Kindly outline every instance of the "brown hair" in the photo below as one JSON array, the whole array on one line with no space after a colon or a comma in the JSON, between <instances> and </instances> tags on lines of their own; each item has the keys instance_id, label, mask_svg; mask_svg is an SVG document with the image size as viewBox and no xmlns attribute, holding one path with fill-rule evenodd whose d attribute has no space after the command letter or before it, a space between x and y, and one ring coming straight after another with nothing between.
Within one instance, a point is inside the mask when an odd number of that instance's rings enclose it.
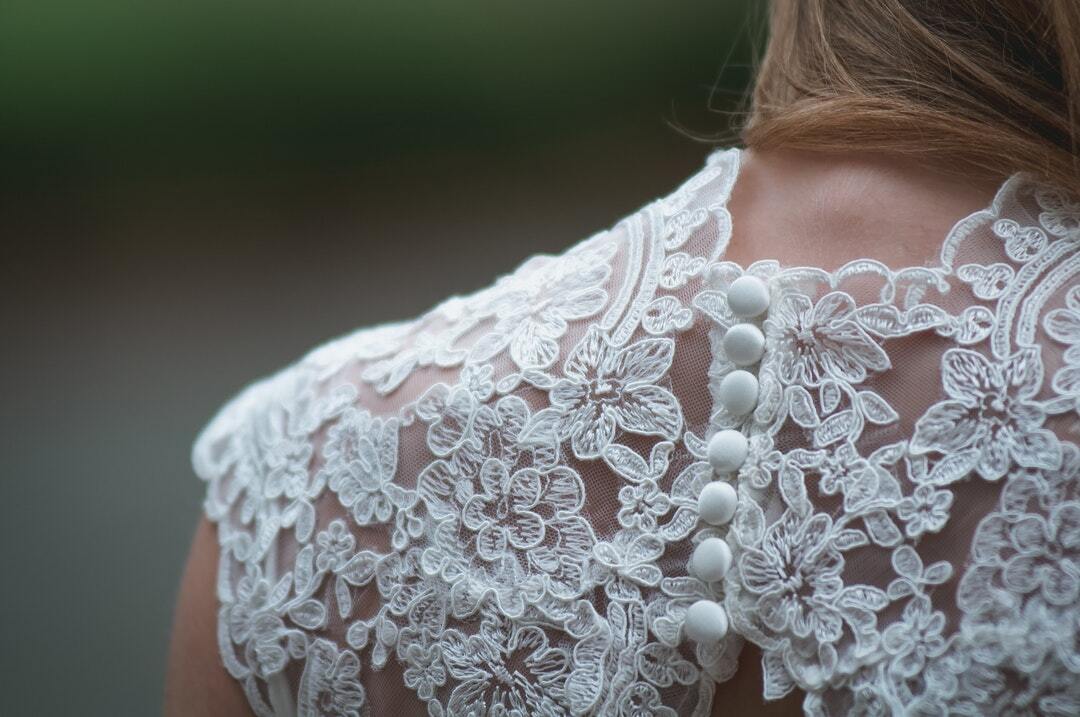
<instances>
[{"instance_id":1,"label":"brown hair","mask_svg":"<svg viewBox=\"0 0 1080 717\"><path fill-rule=\"evenodd\" d=\"M751 110L741 137L748 147L817 150L864 150L903 154L934 162L973 167L1003 175L1025 169L1072 190L1080 186L1080 0L773 0L769 16L770 37L753 92Z\"/></svg>"}]
</instances>

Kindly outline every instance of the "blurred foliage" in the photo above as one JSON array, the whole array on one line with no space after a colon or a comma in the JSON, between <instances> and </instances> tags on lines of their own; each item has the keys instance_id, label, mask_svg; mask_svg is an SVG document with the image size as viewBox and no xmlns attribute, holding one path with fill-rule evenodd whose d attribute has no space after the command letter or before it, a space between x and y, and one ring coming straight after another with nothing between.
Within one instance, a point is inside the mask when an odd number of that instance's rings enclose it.
<instances>
[{"instance_id":1,"label":"blurred foliage","mask_svg":"<svg viewBox=\"0 0 1080 717\"><path fill-rule=\"evenodd\" d=\"M508 143L537 142L641 113L704 131L723 129L723 118L710 117L706 108L730 109L746 85L758 5L754 0L609 0L525 2L510 0L402 1L340 0L291 4L280 0L193 0L182 4L141 0L5 0L0 5L0 159L7 170L61 172L106 166L122 173L152 167L237 162L356 163L409 149L497 147Z\"/></svg>"}]
</instances>

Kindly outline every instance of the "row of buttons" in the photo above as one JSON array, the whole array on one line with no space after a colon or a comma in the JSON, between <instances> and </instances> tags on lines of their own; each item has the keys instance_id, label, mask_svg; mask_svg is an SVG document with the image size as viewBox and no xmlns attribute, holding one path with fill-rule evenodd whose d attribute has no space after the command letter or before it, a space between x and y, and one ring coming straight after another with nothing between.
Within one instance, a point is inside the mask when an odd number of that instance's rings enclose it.
<instances>
[{"instance_id":1,"label":"row of buttons","mask_svg":"<svg viewBox=\"0 0 1080 717\"><path fill-rule=\"evenodd\" d=\"M729 360L740 368L726 375L719 386L718 399L728 413L737 416L749 415L758 401L759 384L756 375L744 369L762 360L766 340L759 326L744 320L759 316L767 310L770 300L768 286L760 279L746 274L732 282L727 293L728 306L735 316L744 321L729 328L722 339L722 347ZM740 430L724 429L713 435L707 446L707 458L718 480L711 481L702 489L698 499L699 518L710 525L720 526L728 523L734 516L737 505L737 495L733 485L721 477L737 472L745 461L749 450L748 438ZM722 639L728 631L728 619L725 609L718 602L702 599L692 604L685 615L684 630L688 637L699 643L714 643ZM703 581L710 583L722 579L732 564L732 551L725 540L715 537L703 539L696 547L689 562L689 570Z\"/></svg>"}]
</instances>

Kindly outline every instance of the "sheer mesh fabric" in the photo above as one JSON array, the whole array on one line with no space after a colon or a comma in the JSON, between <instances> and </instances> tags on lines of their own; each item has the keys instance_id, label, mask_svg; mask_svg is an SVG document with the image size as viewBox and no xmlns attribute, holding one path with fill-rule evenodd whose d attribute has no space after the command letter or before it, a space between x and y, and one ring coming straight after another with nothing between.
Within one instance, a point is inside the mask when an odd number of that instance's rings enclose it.
<instances>
[{"instance_id":1,"label":"sheer mesh fabric","mask_svg":"<svg viewBox=\"0 0 1080 717\"><path fill-rule=\"evenodd\" d=\"M738 173L739 151L717 152L686 185L558 257L537 257L477 295L452 298L415 321L364 330L332 342L235 398L204 431L193 450L196 472L208 483L207 516L217 524L221 547L219 640L224 663L259 715L470 714L706 715L718 684L732 676L744 637L763 648L767 698L802 688L810 714L992 714L1008 705L1061 714L1080 711L1077 591L1080 584L1080 452L1076 447L1080 401L1080 204L1018 175L1003 185L993 206L956 224L934 266L894 270L866 259L832 272L763 260L744 269L723 259L733 223L725 206ZM770 288L758 406L750 417L729 416L718 399L718 384L734 367L723 352L722 336L737 320L726 305L727 286L744 272L763 278ZM688 605L703 598L724 604L733 628L718 644L695 644L681 630ZM750 456L736 475L715 475L706 457L706 441L721 428L737 428L750 439ZM697 494L713 478L735 482L739 509L732 526L712 527L697 519ZM686 570L694 545L712 535L729 541L736 561L724 579L707 585Z\"/></svg>"}]
</instances>

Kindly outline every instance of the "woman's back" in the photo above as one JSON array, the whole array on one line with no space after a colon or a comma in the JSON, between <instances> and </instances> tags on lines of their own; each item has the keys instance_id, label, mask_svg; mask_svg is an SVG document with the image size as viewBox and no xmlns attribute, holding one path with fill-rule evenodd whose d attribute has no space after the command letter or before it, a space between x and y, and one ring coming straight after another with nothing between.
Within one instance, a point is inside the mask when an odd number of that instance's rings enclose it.
<instances>
[{"instance_id":1,"label":"woman's back","mask_svg":"<svg viewBox=\"0 0 1080 717\"><path fill-rule=\"evenodd\" d=\"M195 447L195 469L209 484L207 511L220 540L219 637L223 661L259 714L657 714L704 714L803 691L810 712L952 711L985 715L1008 703L1064 714L1080 708L1075 679L1080 467L1076 430L1080 395L1080 206L1062 192L1021 176L964 182L930 170L869 157L729 152L718 152L685 186L559 257L538 257L482 293L449 300L419 320L345 336L241 395L208 428ZM764 687L747 678L744 638L763 652Z\"/></svg>"}]
</instances>

